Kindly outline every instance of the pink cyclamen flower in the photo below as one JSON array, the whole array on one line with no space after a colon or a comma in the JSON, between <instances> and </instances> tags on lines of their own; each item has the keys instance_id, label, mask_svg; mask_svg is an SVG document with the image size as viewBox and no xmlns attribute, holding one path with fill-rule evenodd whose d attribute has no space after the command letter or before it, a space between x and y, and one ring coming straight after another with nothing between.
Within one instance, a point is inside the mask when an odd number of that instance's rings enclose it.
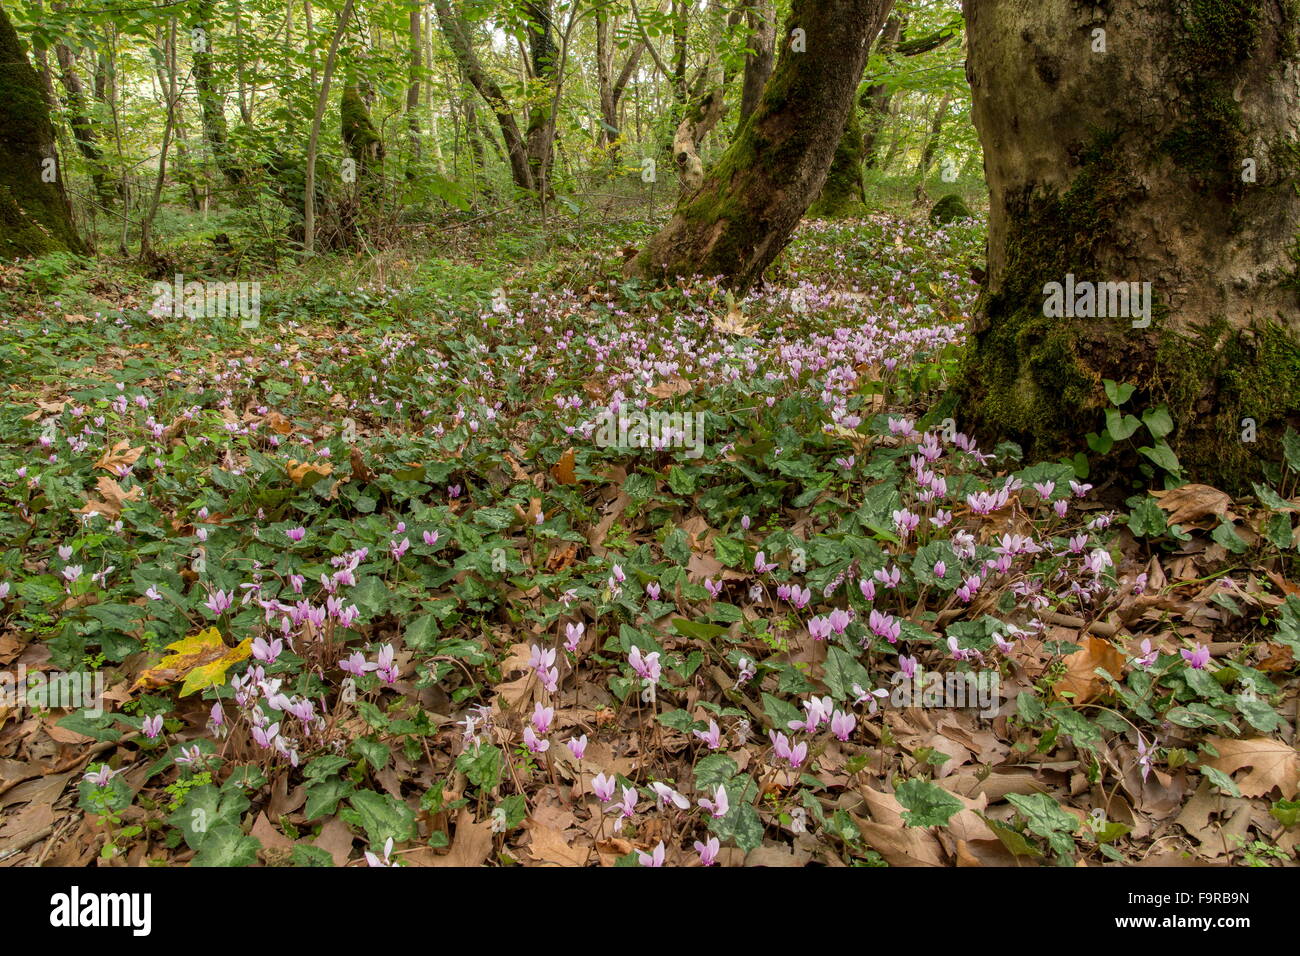
<instances>
[{"instance_id":1,"label":"pink cyclamen flower","mask_svg":"<svg viewBox=\"0 0 1300 956\"><path fill-rule=\"evenodd\" d=\"M813 639L819 641L829 638L832 632L832 625L828 618L817 616L808 620L808 630Z\"/></svg>"},{"instance_id":2,"label":"pink cyclamen flower","mask_svg":"<svg viewBox=\"0 0 1300 956\"><path fill-rule=\"evenodd\" d=\"M300 526L284 531L291 542L296 543L303 541L306 535L306 529Z\"/></svg>"},{"instance_id":3,"label":"pink cyclamen flower","mask_svg":"<svg viewBox=\"0 0 1300 956\"><path fill-rule=\"evenodd\" d=\"M699 841L694 841L694 848L700 856L701 865L706 867L713 865L716 861L717 856L720 851L720 843L717 837L711 837L706 843Z\"/></svg>"},{"instance_id":4,"label":"pink cyclamen flower","mask_svg":"<svg viewBox=\"0 0 1300 956\"><path fill-rule=\"evenodd\" d=\"M1198 644L1194 650L1181 649L1180 654L1189 665L1194 669L1200 670L1205 668L1211 657L1209 647L1204 644Z\"/></svg>"},{"instance_id":5,"label":"pink cyclamen flower","mask_svg":"<svg viewBox=\"0 0 1300 956\"><path fill-rule=\"evenodd\" d=\"M643 679L653 684L657 684L661 674L660 655L658 651L643 655L639 647L633 646L628 656L628 661L635 673Z\"/></svg>"},{"instance_id":6,"label":"pink cyclamen flower","mask_svg":"<svg viewBox=\"0 0 1300 956\"><path fill-rule=\"evenodd\" d=\"M658 601L661 593L661 588L658 582L651 582L646 587L646 592L651 600Z\"/></svg>"},{"instance_id":7,"label":"pink cyclamen flower","mask_svg":"<svg viewBox=\"0 0 1300 956\"><path fill-rule=\"evenodd\" d=\"M283 650L283 642L277 638L268 643L264 638L259 636L253 640L251 651L252 655L255 659L269 663L274 663Z\"/></svg>"},{"instance_id":8,"label":"pink cyclamen flower","mask_svg":"<svg viewBox=\"0 0 1300 956\"><path fill-rule=\"evenodd\" d=\"M531 719L532 726L535 728L538 734L546 734L554 717L554 708L550 707L543 707L540 702L536 702L535 706Z\"/></svg>"},{"instance_id":9,"label":"pink cyclamen flower","mask_svg":"<svg viewBox=\"0 0 1300 956\"><path fill-rule=\"evenodd\" d=\"M1139 733L1138 736L1138 744L1139 764L1141 768L1144 782L1153 768L1152 764L1155 753L1155 748L1149 745Z\"/></svg>"},{"instance_id":10,"label":"pink cyclamen flower","mask_svg":"<svg viewBox=\"0 0 1300 956\"><path fill-rule=\"evenodd\" d=\"M566 650L571 653L576 653L578 648L579 643L585 631L585 624L581 622L571 623L566 624L565 631L566 638L563 645Z\"/></svg>"},{"instance_id":11,"label":"pink cyclamen flower","mask_svg":"<svg viewBox=\"0 0 1300 956\"><path fill-rule=\"evenodd\" d=\"M555 649L542 649L539 645L533 644L530 648L529 668L540 674L555 664L556 653Z\"/></svg>"},{"instance_id":12,"label":"pink cyclamen flower","mask_svg":"<svg viewBox=\"0 0 1300 956\"><path fill-rule=\"evenodd\" d=\"M156 715L144 718L142 725L142 730L146 737L152 740L157 738L163 729L163 719L162 715Z\"/></svg>"},{"instance_id":13,"label":"pink cyclamen flower","mask_svg":"<svg viewBox=\"0 0 1300 956\"><path fill-rule=\"evenodd\" d=\"M219 615L223 613L232 606L235 594L232 592L228 594L221 590L217 590L210 593L208 600L204 602L205 606L209 608L214 614Z\"/></svg>"},{"instance_id":14,"label":"pink cyclamen flower","mask_svg":"<svg viewBox=\"0 0 1300 956\"><path fill-rule=\"evenodd\" d=\"M853 615L851 611L843 609L835 608L829 615L828 622L832 630L837 634L842 634L846 631L848 624L852 621Z\"/></svg>"},{"instance_id":15,"label":"pink cyclamen flower","mask_svg":"<svg viewBox=\"0 0 1300 956\"><path fill-rule=\"evenodd\" d=\"M108 764L101 764L97 770L86 772L83 779L101 788L109 786L108 785L116 774L121 772L121 769L117 770L112 770Z\"/></svg>"},{"instance_id":16,"label":"pink cyclamen flower","mask_svg":"<svg viewBox=\"0 0 1300 956\"><path fill-rule=\"evenodd\" d=\"M769 735L772 741L775 755L779 758L785 760L794 768L798 768L806 757L808 748L806 741L792 746L785 734L774 731L769 731Z\"/></svg>"},{"instance_id":17,"label":"pink cyclamen flower","mask_svg":"<svg viewBox=\"0 0 1300 956\"><path fill-rule=\"evenodd\" d=\"M868 620L869 629L875 634L888 640L891 644L896 643L901 634L901 622L891 615L882 613L873 609L870 613Z\"/></svg>"},{"instance_id":18,"label":"pink cyclamen flower","mask_svg":"<svg viewBox=\"0 0 1300 956\"><path fill-rule=\"evenodd\" d=\"M368 662L360 651L352 653L348 658L339 660L339 667L343 670L357 676L361 676L368 672L376 669L378 665Z\"/></svg>"},{"instance_id":19,"label":"pink cyclamen flower","mask_svg":"<svg viewBox=\"0 0 1300 956\"><path fill-rule=\"evenodd\" d=\"M434 547L439 539L439 531L423 531L423 540L425 545Z\"/></svg>"},{"instance_id":20,"label":"pink cyclamen flower","mask_svg":"<svg viewBox=\"0 0 1300 956\"><path fill-rule=\"evenodd\" d=\"M530 752L535 755L546 752L550 746L549 740L542 740L535 734L532 726L529 725L524 727L523 737L525 745Z\"/></svg>"},{"instance_id":21,"label":"pink cyclamen flower","mask_svg":"<svg viewBox=\"0 0 1300 956\"><path fill-rule=\"evenodd\" d=\"M252 736L261 748L268 749L272 746L275 739L279 733L279 723L277 722L265 728L257 726L252 726Z\"/></svg>"},{"instance_id":22,"label":"pink cyclamen flower","mask_svg":"<svg viewBox=\"0 0 1300 956\"><path fill-rule=\"evenodd\" d=\"M656 781L649 784L657 797L658 806L662 808L671 803L681 809L688 809L690 805L688 799L671 787L661 782Z\"/></svg>"},{"instance_id":23,"label":"pink cyclamen flower","mask_svg":"<svg viewBox=\"0 0 1300 956\"><path fill-rule=\"evenodd\" d=\"M710 719L708 730L694 730L693 734L707 745L710 750L717 750L721 744L721 737L719 727L715 720Z\"/></svg>"},{"instance_id":24,"label":"pink cyclamen flower","mask_svg":"<svg viewBox=\"0 0 1300 956\"><path fill-rule=\"evenodd\" d=\"M581 761L584 757L588 741L587 735L583 734L581 737L571 738L567 741L566 745L572 754L575 760Z\"/></svg>"},{"instance_id":25,"label":"pink cyclamen flower","mask_svg":"<svg viewBox=\"0 0 1300 956\"><path fill-rule=\"evenodd\" d=\"M625 820L630 818L634 815L639 799L637 792L634 788L622 787L622 799L611 808L611 812L617 812L619 816L615 824L615 830L620 831Z\"/></svg>"},{"instance_id":26,"label":"pink cyclamen flower","mask_svg":"<svg viewBox=\"0 0 1300 956\"><path fill-rule=\"evenodd\" d=\"M391 861L391 854L395 840L390 836L386 841L383 850L383 857L382 859L368 849L364 853L365 858L369 867L393 867L397 865Z\"/></svg>"},{"instance_id":27,"label":"pink cyclamen flower","mask_svg":"<svg viewBox=\"0 0 1300 956\"><path fill-rule=\"evenodd\" d=\"M868 601L874 601L876 593L874 582L866 578L859 580L859 588L864 598Z\"/></svg>"},{"instance_id":28,"label":"pink cyclamen flower","mask_svg":"<svg viewBox=\"0 0 1300 956\"><path fill-rule=\"evenodd\" d=\"M612 798L617 785L616 778L612 776L601 773L592 779L591 785L592 791L602 803L608 803Z\"/></svg>"},{"instance_id":29,"label":"pink cyclamen flower","mask_svg":"<svg viewBox=\"0 0 1300 956\"><path fill-rule=\"evenodd\" d=\"M900 655L899 660L900 670L904 677L909 680L913 679L916 673L918 664L918 659L914 656Z\"/></svg>"},{"instance_id":30,"label":"pink cyclamen flower","mask_svg":"<svg viewBox=\"0 0 1300 956\"><path fill-rule=\"evenodd\" d=\"M760 574L767 573L777 568L777 562L767 562L765 552L760 551L755 555L754 562L754 568L755 572Z\"/></svg>"},{"instance_id":31,"label":"pink cyclamen flower","mask_svg":"<svg viewBox=\"0 0 1300 956\"><path fill-rule=\"evenodd\" d=\"M698 800L699 806L709 811L714 818L724 817L729 812L729 798L724 785L718 784L712 799L702 798Z\"/></svg>"},{"instance_id":32,"label":"pink cyclamen flower","mask_svg":"<svg viewBox=\"0 0 1300 956\"><path fill-rule=\"evenodd\" d=\"M717 599L723 590L723 586L722 582L716 582L707 577L703 583L706 589L714 599Z\"/></svg>"},{"instance_id":33,"label":"pink cyclamen flower","mask_svg":"<svg viewBox=\"0 0 1300 956\"><path fill-rule=\"evenodd\" d=\"M1149 669L1155 662L1158 656L1158 650L1153 647L1149 638L1144 638L1141 645L1142 656L1135 659L1134 663L1145 669Z\"/></svg>"},{"instance_id":34,"label":"pink cyclamen flower","mask_svg":"<svg viewBox=\"0 0 1300 956\"><path fill-rule=\"evenodd\" d=\"M797 585L792 588L790 596L790 601L796 609L802 610L808 604L811 599L811 592L810 588L806 588L800 589Z\"/></svg>"},{"instance_id":35,"label":"pink cyclamen flower","mask_svg":"<svg viewBox=\"0 0 1300 956\"><path fill-rule=\"evenodd\" d=\"M853 714L836 710L832 717L830 727L835 737L841 741L847 741L855 728L856 718Z\"/></svg>"},{"instance_id":36,"label":"pink cyclamen flower","mask_svg":"<svg viewBox=\"0 0 1300 956\"><path fill-rule=\"evenodd\" d=\"M663 842L659 841L652 853L647 853L637 850L639 865L646 867L662 867L665 859L665 848Z\"/></svg>"},{"instance_id":37,"label":"pink cyclamen flower","mask_svg":"<svg viewBox=\"0 0 1300 956\"><path fill-rule=\"evenodd\" d=\"M394 649L391 644L386 644L381 647L377 656L376 671L378 675L386 684L394 684L399 676L394 664Z\"/></svg>"}]
</instances>

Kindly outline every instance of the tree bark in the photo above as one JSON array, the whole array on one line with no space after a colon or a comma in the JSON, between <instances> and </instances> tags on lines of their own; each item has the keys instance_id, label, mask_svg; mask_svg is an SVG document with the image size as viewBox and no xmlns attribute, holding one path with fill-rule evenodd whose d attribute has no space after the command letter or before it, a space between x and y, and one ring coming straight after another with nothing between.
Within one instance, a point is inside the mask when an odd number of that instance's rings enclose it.
<instances>
[{"instance_id":1,"label":"tree bark","mask_svg":"<svg viewBox=\"0 0 1300 956\"><path fill-rule=\"evenodd\" d=\"M745 8L747 24L751 32L749 46L755 51L746 55L742 83L742 91L737 130L737 134L755 108L772 71L775 58L775 43L776 15L773 0L749 0Z\"/></svg>"},{"instance_id":2,"label":"tree bark","mask_svg":"<svg viewBox=\"0 0 1300 956\"><path fill-rule=\"evenodd\" d=\"M317 97L307 150L304 189L304 235L303 252L310 257L315 251L315 225L316 213L315 198L316 166L320 131L329 95L329 90L340 44L353 9L354 0L346 0L344 7L340 12L327 54L322 81Z\"/></svg>"},{"instance_id":3,"label":"tree bark","mask_svg":"<svg viewBox=\"0 0 1300 956\"><path fill-rule=\"evenodd\" d=\"M664 280L689 275L721 276L726 284L741 291L753 284L784 247L803 214L821 190L843 130L869 49L892 5L892 0L794 0L777 65L748 123L707 176L701 188L680 203L671 220L628 265L629 274Z\"/></svg>"},{"instance_id":4,"label":"tree bark","mask_svg":"<svg viewBox=\"0 0 1300 956\"><path fill-rule=\"evenodd\" d=\"M509 156L513 182L520 188L532 191L534 186L526 145L508 101L499 86L486 72L473 49L466 27L458 12L452 9L450 0L433 0L439 24L453 53L470 83L479 93L496 115Z\"/></svg>"},{"instance_id":5,"label":"tree bark","mask_svg":"<svg viewBox=\"0 0 1300 956\"><path fill-rule=\"evenodd\" d=\"M87 249L74 227L55 152L55 135L40 78L27 59L26 52L4 10L0 6L0 257L38 255L61 249L83 254Z\"/></svg>"},{"instance_id":6,"label":"tree bark","mask_svg":"<svg viewBox=\"0 0 1300 956\"><path fill-rule=\"evenodd\" d=\"M856 106L852 104L844 132L838 144L825 182L818 198L809 209L808 215L821 218L834 218L848 214L856 202L866 202L862 176L862 130Z\"/></svg>"},{"instance_id":7,"label":"tree bark","mask_svg":"<svg viewBox=\"0 0 1300 956\"><path fill-rule=\"evenodd\" d=\"M532 182L538 191L549 192L550 174L554 160L555 118L552 102L553 87L558 83L557 68L559 52L552 34L551 10L549 0L529 0L524 5L528 20L529 53L532 75L537 87L529 97L528 121L526 139L526 147Z\"/></svg>"},{"instance_id":8,"label":"tree bark","mask_svg":"<svg viewBox=\"0 0 1300 956\"><path fill-rule=\"evenodd\" d=\"M97 131L88 113L88 105L84 86L76 70L76 61L72 52L63 42L55 45L56 56L60 67L60 79L65 90L68 121L76 146L89 165L96 195L101 202L108 203L113 200L113 192L104 174L102 151L99 147Z\"/></svg>"},{"instance_id":9,"label":"tree bark","mask_svg":"<svg viewBox=\"0 0 1300 956\"><path fill-rule=\"evenodd\" d=\"M1168 441L1192 475L1238 487L1276 450L1287 419L1300 412L1300 288L1297 237L1300 232L1300 31L1295 6L1278 0L1202 3L1189 0L1115 0L1103 7L1021 0L965 0L974 121L983 144L990 201L987 284L974 320L961 391L962 427L986 437L1017 440L1033 458L1078 450L1081 436L1102 424L1103 377L1138 386L1126 409L1167 405L1176 425ZM1067 319L1048 300L1058 282L1150 283L1150 315L1116 316L1120 304L1073 303ZM1243 440L1247 418L1257 430L1258 441Z\"/></svg>"},{"instance_id":10,"label":"tree bark","mask_svg":"<svg viewBox=\"0 0 1300 956\"><path fill-rule=\"evenodd\" d=\"M410 179L414 174L413 164L420 159L420 138L419 103L422 47L423 41L422 18L422 7L418 0L413 1L409 14L408 85L405 106L410 152L410 161L407 168L407 175Z\"/></svg>"},{"instance_id":11,"label":"tree bark","mask_svg":"<svg viewBox=\"0 0 1300 956\"><path fill-rule=\"evenodd\" d=\"M230 154L228 144L228 128L225 112L225 97L217 87L214 77L213 57L212 0L197 0L191 36L193 55L193 74L202 115L204 136L215 163L229 185L236 185L243 180L243 172Z\"/></svg>"},{"instance_id":12,"label":"tree bark","mask_svg":"<svg viewBox=\"0 0 1300 956\"><path fill-rule=\"evenodd\" d=\"M871 83L863 92L859 102L865 112L865 126L863 134L862 147L865 168L873 168L878 164L880 137L890 113L892 94L886 83ZM896 14L889 18L879 39L878 50L887 60L891 59L905 26L906 20Z\"/></svg>"}]
</instances>

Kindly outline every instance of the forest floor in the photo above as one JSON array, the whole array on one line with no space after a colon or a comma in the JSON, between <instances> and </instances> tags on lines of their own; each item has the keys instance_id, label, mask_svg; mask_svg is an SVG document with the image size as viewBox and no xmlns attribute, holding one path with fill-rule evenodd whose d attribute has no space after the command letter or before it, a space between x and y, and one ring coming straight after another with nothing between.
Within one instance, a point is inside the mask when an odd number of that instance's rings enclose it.
<instances>
[{"instance_id":1,"label":"forest floor","mask_svg":"<svg viewBox=\"0 0 1300 956\"><path fill-rule=\"evenodd\" d=\"M950 865L1296 863L1299 756L1295 748L1300 619L1293 526L1300 440L1291 441L1275 485L1242 502L1202 485L1101 495L1086 482L1087 461L1027 463L1011 443L980 448L959 432L949 395L984 250L981 222L948 227L884 216L803 226L769 287L735 303L706 281L658 292L610 278L645 223L530 229L489 220L445 233L434 248L396 250L264 279L256 327L229 317L163 317L138 274L59 258L0 267L0 667L30 675L89 670L103 679L102 708L62 709L0 697L0 863L284 865L655 865ZM640 447L639 413L674 414L665 447ZM600 413L616 406L632 430L611 436Z\"/></svg>"}]
</instances>

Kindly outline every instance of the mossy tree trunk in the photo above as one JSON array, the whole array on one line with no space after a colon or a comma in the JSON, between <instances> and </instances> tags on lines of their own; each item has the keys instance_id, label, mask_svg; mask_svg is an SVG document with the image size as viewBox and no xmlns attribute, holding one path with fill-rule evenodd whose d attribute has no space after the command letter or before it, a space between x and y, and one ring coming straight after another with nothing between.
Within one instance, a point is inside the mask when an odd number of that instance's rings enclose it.
<instances>
[{"instance_id":1,"label":"mossy tree trunk","mask_svg":"<svg viewBox=\"0 0 1300 956\"><path fill-rule=\"evenodd\" d=\"M833 218L847 214L854 205L866 201L862 177L863 142L861 124L856 106L851 106L844 132L836 148L832 163L819 197L807 211L810 216L822 218Z\"/></svg>"},{"instance_id":2,"label":"mossy tree trunk","mask_svg":"<svg viewBox=\"0 0 1300 956\"><path fill-rule=\"evenodd\" d=\"M1035 459L1079 450L1082 436L1102 425L1103 377L1138 387L1130 408L1167 404L1176 424L1169 440L1186 470L1207 480L1238 484L1262 455L1273 455L1286 421L1300 411L1300 301L1296 259L1300 234L1300 24L1293 0L1117 0L1101 5L1015 0L965 0L974 121L983 145L990 196L987 285L971 329L958 423L985 438L1017 440ZM1124 316L1109 302L1106 317L1048 317L1048 283L1151 283L1151 318ZM1242 441L1246 418L1258 426L1258 442Z\"/></svg>"},{"instance_id":3,"label":"mossy tree trunk","mask_svg":"<svg viewBox=\"0 0 1300 956\"><path fill-rule=\"evenodd\" d=\"M361 95L355 77L349 77L343 91L340 104L341 138L355 166L355 181L360 195L369 199L375 198L381 191L385 151L383 143L375 127L365 101Z\"/></svg>"},{"instance_id":4,"label":"mossy tree trunk","mask_svg":"<svg viewBox=\"0 0 1300 956\"><path fill-rule=\"evenodd\" d=\"M556 132L555 114L552 108L552 97L559 52L552 33L551 10L549 0L529 0L523 5L527 16L527 30L532 71L537 87L530 93L526 137L528 162L533 182L538 191L547 194L551 193L550 176L554 160L554 144Z\"/></svg>"},{"instance_id":5,"label":"mossy tree trunk","mask_svg":"<svg viewBox=\"0 0 1300 956\"><path fill-rule=\"evenodd\" d=\"M0 6L0 257L35 255L62 250L84 253L87 249L74 227L55 152L55 135L41 81L27 59L26 52L4 10Z\"/></svg>"},{"instance_id":6,"label":"mossy tree trunk","mask_svg":"<svg viewBox=\"0 0 1300 956\"><path fill-rule=\"evenodd\" d=\"M841 136L869 49L892 5L892 0L794 0L776 67L750 119L696 191L682 200L668 223L629 264L629 273L658 280L698 274L723 277L730 287L742 290L755 283L785 245L806 210L821 190Z\"/></svg>"},{"instance_id":7,"label":"mossy tree trunk","mask_svg":"<svg viewBox=\"0 0 1300 956\"><path fill-rule=\"evenodd\" d=\"M737 134L754 110L765 86L772 73L775 56L776 11L773 0L747 0L744 5L747 26L750 31L748 49L754 51L746 54L744 68Z\"/></svg>"},{"instance_id":8,"label":"mossy tree trunk","mask_svg":"<svg viewBox=\"0 0 1300 956\"><path fill-rule=\"evenodd\" d=\"M235 186L243 180L244 173L232 155L228 143L228 127L225 111L225 96L219 88L214 73L214 44L212 0L197 0L194 18L191 24L190 42L193 58L193 75L202 117L204 136L215 163L229 185Z\"/></svg>"}]
</instances>

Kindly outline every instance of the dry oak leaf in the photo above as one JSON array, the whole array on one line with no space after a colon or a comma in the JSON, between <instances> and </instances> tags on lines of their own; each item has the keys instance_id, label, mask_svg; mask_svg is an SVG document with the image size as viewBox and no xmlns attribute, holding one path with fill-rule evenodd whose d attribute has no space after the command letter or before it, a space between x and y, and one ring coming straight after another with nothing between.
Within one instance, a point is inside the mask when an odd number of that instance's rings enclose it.
<instances>
[{"instance_id":1,"label":"dry oak leaf","mask_svg":"<svg viewBox=\"0 0 1300 956\"><path fill-rule=\"evenodd\" d=\"M118 482L108 477L102 477L97 480L97 488L102 500L89 499L76 513L89 514L100 514L107 518L115 518L120 516L124 502L140 500L143 494L142 488L138 485L131 488L129 492L122 489Z\"/></svg>"},{"instance_id":2,"label":"dry oak leaf","mask_svg":"<svg viewBox=\"0 0 1300 956\"><path fill-rule=\"evenodd\" d=\"M115 444L111 449L106 450L94 466L114 473L121 467L133 465L139 458L144 450L144 446L131 447L128 440L123 439Z\"/></svg>"},{"instance_id":3,"label":"dry oak leaf","mask_svg":"<svg viewBox=\"0 0 1300 956\"><path fill-rule=\"evenodd\" d=\"M1109 641L1092 635L1086 635L1079 650L1065 658L1066 673L1054 686L1055 696L1069 701L1076 706L1090 701L1106 690L1107 686L1103 678L1094 673L1097 668L1101 668L1118 680L1123 675L1124 657ZM1067 698L1062 695L1068 692L1074 695Z\"/></svg>"},{"instance_id":4,"label":"dry oak leaf","mask_svg":"<svg viewBox=\"0 0 1300 956\"><path fill-rule=\"evenodd\" d=\"M185 677L179 696L183 697L208 687L225 683L227 669L251 655L252 638L245 638L237 647L231 648L226 645L220 633L214 626L166 646L175 653L164 658L155 666L143 672L132 687L132 691L142 687L160 687Z\"/></svg>"},{"instance_id":5,"label":"dry oak leaf","mask_svg":"<svg viewBox=\"0 0 1300 956\"><path fill-rule=\"evenodd\" d=\"M743 312L737 303L733 303L724 317L720 318L716 316L711 317L714 330L724 333L739 335L750 335L757 326L746 322Z\"/></svg>"},{"instance_id":6,"label":"dry oak leaf","mask_svg":"<svg viewBox=\"0 0 1300 956\"><path fill-rule=\"evenodd\" d=\"M1169 512L1167 520L1171 524L1179 524L1185 527L1212 516L1221 518L1226 514L1231 500L1228 494L1209 486L1201 484L1189 484L1173 490L1151 492L1157 499L1158 508Z\"/></svg>"},{"instance_id":7,"label":"dry oak leaf","mask_svg":"<svg viewBox=\"0 0 1300 956\"><path fill-rule=\"evenodd\" d=\"M285 465L287 474L295 484L301 484L309 475L314 474L319 477L328 477L332 472L332 466L328 463L304 463L290 458Z\"/></svg>"},{"instance_id":8,"label":"dry oak leaf","mask_svg":"<svg viewBox=\"0 0 1300 956\"><path fill-rule=\"evenodd\" d=\"M1243 795L1250 797L1264 796L1276 787L1285 799L1294 799L1300 787L1300 752L1285 743L1265 738L1253 738L1242 740L1211 738L1210 742L1220 755L1205 762L1210 766L1230 775L1243 768L1252 768L1249 774L1236 781Z\"/></svg>"},{"instance_id":9,"label":"dry oak leaf","mask_svg":"<svg viewBox=\"0 0 1300 956\"><path fill-rule=\"evenodd\" d=\"M281 435L287 435L293 432L294 428L293 424L283 415L276 411L270 411L262 422L273 431Z\"/></svg>"},{"instance_id":10,"label":"dry oak leaf","mask_svg":"<svg viewBox=\"0 0 1300 956\"><path fill-rule=\"evenodd\" d=\"M477 867L482 865L491 853L493 845L492 825L490 820L475 822L472 812L466 808L462 808L457 819L450 852L443 856L429 859L427 865L437 867Z\"/></svg>"},{"instance_id":11,"label":"dry oak leaf","mask_svg":"<svg viewBox=\"0 0 1300 956\"><path fill-rule=\"evenodd\" d=\"M571 446L561 456L558 462L550 470L551 475L559 484L570 485L578 483L575 471L575 449Z\"/></svg>"},{"instance_id":12,"label":"dry oak leaf","mask_svg":"<svg viewBox=\"0 0 1300 956\"><path fill-rule=\"evenodd\" d=\"M575 846L565 834L530 817L523 825L531 833L531 841L528 847L529 854L539 862L564 866L584 866L588 861L589 851L585 848Z\"/></svg>"},{"instance_id":13,"label":"dry oak leaf","mask_svg":"<svg viewBox=\"0 0 1300 956\"><path fill-rule=\"evenodd\" d=\"M668 398L689 393L692 388L692 383L683 377L679 376L662 382L647 390L650 395L656 398Z\"/></svg>"}]
</instances>

